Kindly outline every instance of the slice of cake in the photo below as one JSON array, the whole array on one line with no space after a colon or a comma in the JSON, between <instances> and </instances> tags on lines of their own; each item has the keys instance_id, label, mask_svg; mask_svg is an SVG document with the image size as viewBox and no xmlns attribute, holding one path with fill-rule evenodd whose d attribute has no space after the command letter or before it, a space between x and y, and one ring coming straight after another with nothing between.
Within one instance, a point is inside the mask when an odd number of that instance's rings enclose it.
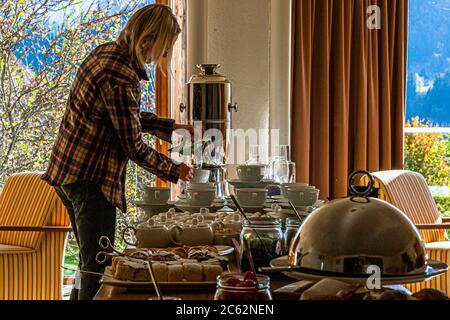
<instances>
[{"instance_id":1,"label":"slice of cake","mask_svg":"<svg viewBox=\"0 0 450 320\"><path fill-rule=\"evenodd\" d=\"M202 264L203 274L203 280L206 281L216 281L217 277L218 276L222 274L223 270L221 266L217 264Z\"/></svg>"},{"instance_id":2,"label":"slice of cake","mask_svg":"<svg viewBox=\"0 0 450 320\"><path fill-rule=\"evenodd\" d=\"M183 266L182 264L170 264L172 265L168 265L168 281L171 282L183 282L184 279Z\"/></svg>"},{"instance_id":3,"label":"slice of cake","mask_svg":"<svg viewBox=\"0 0 450 320\"><path fill-rule=\"evenodd\" d=\"M183 268L184 278L189 282L199 282L203 281L203 276L202 265L199 263L185 263L184 265L183 263Z\"/></svg>"},{"instance_id":4,"label":"slice of cake","mask_svg":"<svg viewBox=\"0 0 450 320\"><path fill-rule=\"evenodd\" d=\"M122 259L117 259L115 267L114 277L119 280L136 281L149 281L150 275L145 261L139 259L129 258L130 257Z\"/></svg>"}]
</instances>

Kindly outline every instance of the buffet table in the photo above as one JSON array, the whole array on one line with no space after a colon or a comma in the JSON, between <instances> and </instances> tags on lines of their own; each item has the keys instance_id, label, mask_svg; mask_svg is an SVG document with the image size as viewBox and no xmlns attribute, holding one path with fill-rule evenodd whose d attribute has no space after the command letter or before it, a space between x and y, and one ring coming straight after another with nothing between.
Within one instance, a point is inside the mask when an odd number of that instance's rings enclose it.
<instances>
[{"instance_id":1,"label":"buffet table","mask_svg":"<svg viewBox=\"0 0 450 320\"><path fill-rule=\"evenodd\" d=\"M106 284L102 284L94 299L95 300L146 300L153 297L156 297L156 293L153 288L145 288L140 289L134 288L127 288ZM187 286L182 288L173 288L167 289L161 288L163 295L179 297L183 300L213 300L214 298L216 287L212 286L201 288L196 287L191 289ZM272 293L277 289L296 281L281 274L270 274L271 278L270 287L274 300L277 296ZM236 261L238 258L237 251L227 255L230 261L229 270L232 272L239 272Z\"/></svg>"},{"instance_id":2,"label":"buffet table","mask_svg":"<svg viewBox=\"0 0 450 320\"><path fill-rule=\"evenodd\" d=\"M156 294L151 289L145 290L132 290L103 284L94 299L97 300L146 300L152 297L156 297ZM213 300L215 292L215 288L211 288L202 290L194 289L196 290L186 290L178 291L172 290L166 292L167 296L174 296L179 297L183 300ZM296 281L285 277L277 279L271 280L271 290L272 292L277 289Z\"/></svg>"}]
</instances>

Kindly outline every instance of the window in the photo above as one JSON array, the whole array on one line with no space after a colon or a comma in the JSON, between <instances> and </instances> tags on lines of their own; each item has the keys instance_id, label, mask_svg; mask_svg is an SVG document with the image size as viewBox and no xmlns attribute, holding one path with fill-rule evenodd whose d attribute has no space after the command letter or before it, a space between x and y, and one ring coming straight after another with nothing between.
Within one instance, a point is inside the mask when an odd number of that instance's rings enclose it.
<instances>
[{"instance_id":1,"label":"window","mask_svg":"<svg viewBox=\"0 0 450 320\"><path fill-rule=\"evenodd\" d=\"M439 210L444 214L450 217L450 0L409 0L409 31L407 98L405 135L405 169L419 172L424 175L436 200Z\"/></svg>"}]
</instances>

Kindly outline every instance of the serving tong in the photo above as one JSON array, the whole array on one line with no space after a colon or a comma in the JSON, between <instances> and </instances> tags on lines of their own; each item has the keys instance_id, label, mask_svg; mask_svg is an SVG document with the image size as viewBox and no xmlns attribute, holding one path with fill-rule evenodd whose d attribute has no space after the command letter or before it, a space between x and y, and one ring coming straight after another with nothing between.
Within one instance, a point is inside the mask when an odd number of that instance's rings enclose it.
<instances>
[{"instance_id":1,"label":"serving tong","mask_svg":"<svg viewBox=\"0 0 450 320\"><path fill-rule=\"evenodd\" d=\"M99 243L98 243L102 251L98 252L95 259L98 264L103 264L107 261L114 256L126 256L128 255L124 254L115 248L112 244L111 240L106 236L101 236L99 239Z\"/></svg>"},{"instance_id":2,"label":"serving tong","mask_svg":"<svg viewBox=\"0 0 450 320\"><path fill-rule=\"evenodd\" d=\"M110 240L107 236L101 236L99 239L99 245L102 251L100 251L96 254L95 261L99 264L104 264L114 256L129 256L125 254L124 254L116 249L115 249ZM106 274L102 273L90 271L80 269L76 270L69 268L62 268L71 271L78 271L82 273L100 276L105 276L113 278L111 277L113 276L104 275Z\"/></svg>"},{"instance_id":3,"label":"serving tong","mask_svg":"<svg viewBox=\"0 0 450 320\"><path fill-rule=\"evenodd\" d=\"M99 251L96 256L96 262L100 264L104 264L110 257L115 256L124 256L133 257L132 255L128 255L121 252L115 248L110 240L107 236L101 236L99 239L99 246L104 251ZM158 300L163 300L163 296L159 285L157 279L155 275L150 261L147 260L146 263L148 269L152 280L152 282L156 292ZM84 271L84 272L99 275L104 275L99 273L89 272ZM141 252L147 255L147 252L143 251L136 251L135 253Z\"/></svg>"}]
</instances>

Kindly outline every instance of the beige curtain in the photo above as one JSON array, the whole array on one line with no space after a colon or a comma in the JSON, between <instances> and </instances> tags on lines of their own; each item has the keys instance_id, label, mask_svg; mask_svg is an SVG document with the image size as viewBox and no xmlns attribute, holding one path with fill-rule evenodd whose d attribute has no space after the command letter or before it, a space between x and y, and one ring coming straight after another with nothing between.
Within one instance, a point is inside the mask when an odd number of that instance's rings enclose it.
<instances>
[{"instance_id":1,"label":"beige curtain","mask_svg":"<svg viewBox=\"0 0 450 320\"><path fill-rule=\"evenodd\" d=\"M308 182L321 190L321 198L347 196L347 178L349 173L357 169L374 171L403 168L403 130L405 102L407 37L407 0L293 0L292 122L291 139L293 153L292 157L297 165L297 182ZM367 8L371 5L378 5L381 9L381 29L368 29L367 24L368 15Z\"/></svg>"}]
</instances>

